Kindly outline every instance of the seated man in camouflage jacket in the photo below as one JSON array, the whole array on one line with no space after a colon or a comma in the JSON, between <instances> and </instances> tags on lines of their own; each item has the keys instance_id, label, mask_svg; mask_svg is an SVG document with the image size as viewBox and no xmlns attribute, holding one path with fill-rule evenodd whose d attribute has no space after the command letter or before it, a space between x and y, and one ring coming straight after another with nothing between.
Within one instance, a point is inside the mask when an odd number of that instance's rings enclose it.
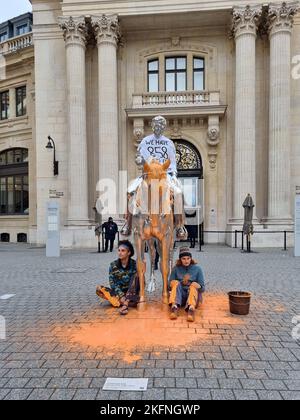
<instances>
[{"instance_id":1,"label":"seated man in camouflage jacket","mask_svg":"<svg viewBox=\"0 0 300 420\"><path fill-rule=\"evenodd\" d=\"M118 254L119 258L111 263L109 269L109 280L110 288L103 286L97 286L96 293L99 297L109 301L113 307L121 307L120 314L124 315L128 313L128 307L129 303L138 303L139 284L137 274L136 261L132 258L134 254L134 248L130 241L124 240L119 242L118 247Z\"/></svg>"}]
</instances>

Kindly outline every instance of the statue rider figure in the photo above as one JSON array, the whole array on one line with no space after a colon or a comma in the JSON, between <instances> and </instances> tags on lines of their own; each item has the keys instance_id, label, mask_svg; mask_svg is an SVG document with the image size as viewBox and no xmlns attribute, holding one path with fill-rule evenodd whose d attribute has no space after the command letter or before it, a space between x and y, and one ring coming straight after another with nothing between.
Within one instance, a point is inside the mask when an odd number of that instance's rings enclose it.
<instances>
[{"instance_id":1,"label":"statue rider figure","mask_svg":"<svg viewBox=\"0 0 300 420\"><path fill-rule=\"evenodd\" d=\"M161 116L157 116L152 119L151 125L153 133L142 140L138 148L135 161L138 166L142 166L148 160L152 158L156 159L161 163L163 163L169 159L171 163L170 164L167 175L170 187L174 194L182 200L182 214L174 214L174 221L176 229L176 238L179 240L187 240L187 232L184 225L183 206L183 196L182 185L177 176L176 151L173 141L163 135L167 123L165 118ZM138 177L138 178L131 182L128 188L128 199L136 193L143 180L143 175ZM127 210L126 222L121 231L124 236L128 236L131 234L132 222L132 214Z\"/></svg>"}]
</instances>

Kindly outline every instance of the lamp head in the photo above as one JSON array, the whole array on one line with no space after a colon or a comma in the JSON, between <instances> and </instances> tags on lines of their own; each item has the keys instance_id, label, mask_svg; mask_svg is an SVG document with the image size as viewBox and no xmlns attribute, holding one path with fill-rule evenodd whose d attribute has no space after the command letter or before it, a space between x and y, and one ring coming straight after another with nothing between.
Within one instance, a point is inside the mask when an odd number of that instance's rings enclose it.
<instances>
[{"instance_id":1,"label":"lamp head","mask_svg":"<svg viewBox=\"0 0 300 420\"><path fill-rule=\"evenodd\" d=\"M53 141L51 137L50 136L49 134L48 138L48 142L46 146L47 149L53 149L53 144L52 146L51 139Z\"/></svg>"}]
</instances>

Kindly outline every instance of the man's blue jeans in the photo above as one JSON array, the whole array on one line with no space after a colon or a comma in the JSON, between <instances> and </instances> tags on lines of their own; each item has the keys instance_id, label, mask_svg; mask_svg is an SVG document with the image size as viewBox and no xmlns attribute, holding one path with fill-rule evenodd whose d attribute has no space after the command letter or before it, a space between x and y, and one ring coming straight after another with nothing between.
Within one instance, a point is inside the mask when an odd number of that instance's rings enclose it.
<instances>
[{"instance_id":1,"label":"man's blue jeans","mask_svg":"<svg viewBox=\"0 0 300 420\"><path fill-rule=\"evenodd\" d=\"M191 283L188 288L183 287L182 283L177 280L172 280L170 283L171 292L170 293L169 304L172 305L182 306L186 305L185 306L186 311L190 305L196 308L202 300L202 296L201 289L200 285L196 282Z\"/></svg>"}]
</instances>

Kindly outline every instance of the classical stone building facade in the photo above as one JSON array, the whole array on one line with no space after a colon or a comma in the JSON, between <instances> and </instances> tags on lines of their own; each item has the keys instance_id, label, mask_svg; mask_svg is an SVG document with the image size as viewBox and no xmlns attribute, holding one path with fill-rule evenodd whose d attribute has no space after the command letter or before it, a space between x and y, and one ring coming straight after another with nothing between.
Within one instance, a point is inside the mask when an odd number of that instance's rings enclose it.
<instances>
[{"instance_id":1,"label":"classical stone building facade","mask_svg":"<svg viewBox=\"0 0 300 420\"><path fill-rule=\"evenodd\" d=\"M177 147L179 174L189 191L187 199L189 207L202 206L204 230L222 232L205 234L205 241L232 244L233 235L224 232L240 230L243 222L243 201L249 192L255 203L255 231L265 233L254 235L255 245L282 246L282 235L269 232L293 229L293 204L295 187L300 184L300 20L299 2L233 1L190 1L186 4L180 0L126 1L33 0L33 32L0 42L0 52L5 59L6 76L0 80L0 93L9 90L10 98L16 97L13 90L20 85L27 85L27 114L19 117L11 113L0 121L0 154L5 151L6 164L0 170L3 178L11 174L6 152L13 148L28 149L29 201L28 213L8 214L8 191L2 194L3 210L0 216L0 233L10 233L10 240L16 241L18 232L26 233L30 243L44 244L46 239L46 203L53 199L60 202L62 246L94 246L94 204L97 197L96 181L106 178L114 180L119 202L115 216L121 221L119 210L126 184L125 171L130 180L139 174L134 161L137 146L144 135L150 134L149 122L153 116L160 114L166 117L168 124L166 135L175 141ZM54 175L52 154L46 147L49 135L54 139L59 167L58 175ZM21 45L25 36L30 38L30 43ZM11 98L9 109L15 108ZM287 239L292 243L292 234Z\"/></svg>"}]
</instances>

